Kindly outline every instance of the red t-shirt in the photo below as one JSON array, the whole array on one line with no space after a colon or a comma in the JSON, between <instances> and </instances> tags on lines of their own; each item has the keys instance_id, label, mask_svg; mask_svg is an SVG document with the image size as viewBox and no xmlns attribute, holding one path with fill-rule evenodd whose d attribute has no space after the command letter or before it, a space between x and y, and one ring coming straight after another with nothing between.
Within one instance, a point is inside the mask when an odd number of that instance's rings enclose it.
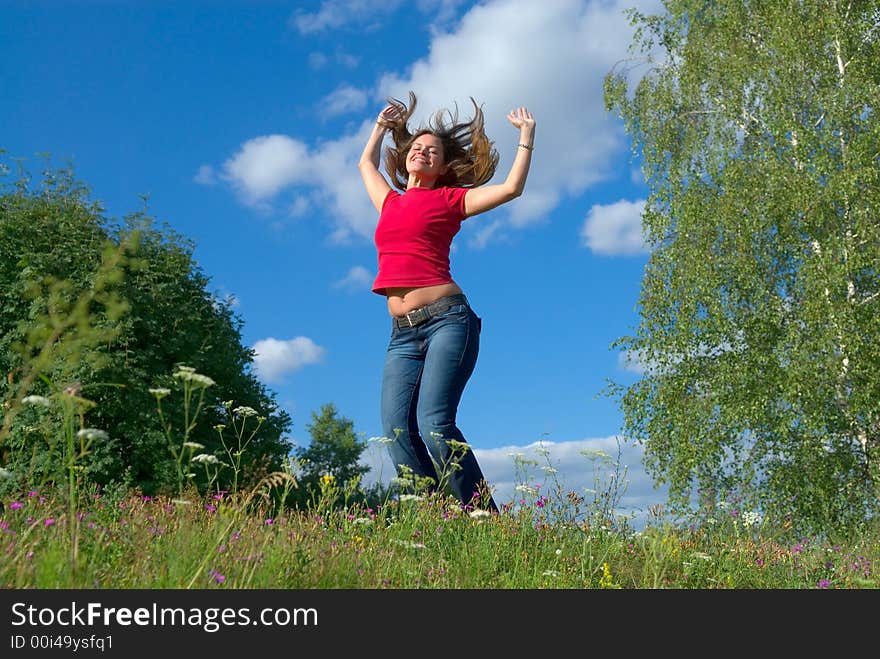
<instances>
[{"instance_id":1,"label":"red t-shirt","mask_svg":"<svg viewBox=\"0 0 880 659\"><path fill-rule=\"evenodd\" d=\"M378 253L378 274L373 284L372 291L383 296L386 288L429 286L452 282L449 255L452 239L458 232L465 217L464 198L468 188L451 187L429 188L414 187L402 193L390 189L383 203L374 238Z\"/></svg>"}]
</instances>

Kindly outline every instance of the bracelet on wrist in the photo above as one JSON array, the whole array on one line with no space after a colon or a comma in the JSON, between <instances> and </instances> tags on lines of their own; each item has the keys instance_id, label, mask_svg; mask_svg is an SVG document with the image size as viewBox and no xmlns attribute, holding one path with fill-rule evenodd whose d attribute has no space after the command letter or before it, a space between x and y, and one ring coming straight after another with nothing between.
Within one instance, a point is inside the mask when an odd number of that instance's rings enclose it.
<instances>
[{"instance_id":1,"label":"bracelet on wrist","mask_svg":"<svg viewBox=\"0 0 880 659\"><path fill-rule=\"evenodd\" d=\"M534 147L523 143L519 143L518 146L520 148L527 149L525 150L531 151L535 148Z\"/></svg>"}]
</instances>

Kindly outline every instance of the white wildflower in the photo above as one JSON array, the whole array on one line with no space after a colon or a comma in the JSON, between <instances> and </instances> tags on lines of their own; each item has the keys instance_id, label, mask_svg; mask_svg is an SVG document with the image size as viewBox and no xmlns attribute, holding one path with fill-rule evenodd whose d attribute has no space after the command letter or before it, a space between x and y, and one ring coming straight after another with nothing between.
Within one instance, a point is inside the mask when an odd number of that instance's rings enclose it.
<instances>
[{"instance_id":1,"label":"white wildflower","mask_svg":"<svg viewBox=\"0 0 880 659\"><path fill-rule=\"evenodd\" d=\"M537 488L522 484L516 486L515 489L518 492L522 492L526 494L534 495L538 492Z\"/></svg>"},{"instance_id":2,"label":"white wildflower","mask_svg":"<svg viewBox=\"0 0 880 659\"><path fill-rule=\"evenodd\" d=\"M215 384L215 381L209 377L195 372L195 369L191 367L180 366L176 372L172 376L186 382L191 382L194 386L199 387L206 388Z\"/></svg>"},{"instance_id":3,"label":"white wildflower","mask_svg":"<svg viewBox=\"0 0 880 659\"><path fill-rule=\"evenodd\" d=\"M369 518L365 517L357 517L353 522L354 524L369 525L373 524L373 520Z\"/></svg>"},{"instance_id":4,"label":"white wildflower","mask_svg":"<svg viewBox=\"0 0 880 659\"><path fill-rule=\"evenodd\" d=\"M216 456L209 454L202 453L195 456L190 461L204 464L218 464L219 460Z\"/></svg>"},{"instance_id":5,"label":"white wildflower","mask_svg":"<svg viewBox=\"0 0 880 659\"><path fill-rule=\"evenodd\" d=\"M453 439L450 439L445 442L453 452L459 452L466 453L472 450L470 445L465 442L458 441Z\"/></svg>"},{"instance_id":6,"label":"white wildflower","mask_svg":"<svg viewBox=\"0 0 880 659\"><path fill-rule=\"evenodd\" d=\"M204 445L196 442L187 441L182 444L183 448L188 448L194 450L200 450L206 447Z\"/></svg>"},{"instance_id":7,"label":"white wildflower","mask_svg":"<svg viewBox=\"0 0 880 659\"><path fill-rule=\"evenodd\" d=\"M399 498L400 502L420 501L423 500L423 496L412 494L401 494Z\"/></svg>"},{"instance_id":8,"label":"white wildflower","mask_svg":"<svg viewBox=\"0 0 880 659\"><path fill-rule=\"evenodd\" d=\"M422 549L426 547L423 543L420 543L402 540L395 540L396 543L409 548L418 549Z\"/></svg>"},{"instance_id":9,"label":"white wildflower","mask_svg":"<svg viewBox=\"0 0 880 659\"><path fill-rule=\"evenodd\" d=\"M0 479L10 479L13 477L13 473L10 471L4 468L0 468Z\"/></svg>"},{"instance_id":10,"label":"white wildflower","mask_svg":"<svg viewBox=\"0 0 880 659\"><path fill-rule=\"evenodd\" d=\"M557 577L561 576L559 572L555 570L546 570L542 572L542 576Z\"/></svg>"},{"instance_id":11,"label":"white wildflower","mask_svg":"<svg viewBox=\"0 0 880 659\"><path fill-rule=\"evenodd\" d=\"M390 443L394 441L394 439L387 437L384 436L380 437L372 437L368 439L368 442L374 442L386 444Z\"/></svg>"},{"instance_id":12,"label":"white wildflower","mask_svg":"<svg viewBox=\"0 0 880 659\"><path fill-rule=\"evenodd\" d=\"M234 415L244 417L249 417L258 416L258 412L254 408L247 406L239 406L234 409L233 412Z\"/></svg>"},{"instance_id":13,"label":"white wildflower","mask_svg":"<svg viewBox=\"0 0 880 659\"><path fill-rule=\"evenodd\" d=\"M76 433L76 437L88 441L93 441L97 440L102 441L108 439L108 434L102 430L90 428L82 428Z\"/></svg>"},{"instance_id":14,"label":"white wildflower","mask_svg":"<svg viewBox=\"0 0 880 659\"><path fill-rule=\"evenodd\" d=\"M761 524L763 520L761 514L757 512L751 511L745 511L742 515L742 521L745 526L757 526Z\"/></svg>"},{"instance_id":15,"label":"white wildflower","mask_svg":"<svg viewBox=\"0 0 880 659\"><path fill-rule=\"evenodd\" d=\"M541 469L546 473L551 475L557 473L557 469L553 467L549 466L545 466Z\"/></svg>"},{"instance_id":16,"label":"white wildflower","mask_svg":"<svg viewBox=\"0 0 880 659\"><path fill-rule=\"evenodd\" d=\"M35 405L41 405L47 407L51 406L51 400L43 396L35 395L29 395L22 398L22 403L26 404Z\"/></svg>"},{"instance_id":17,"label":"white wildflower","mask_svg":"<svg viewBox=\"0 0 880 659\"><path fill-rule=\"evenodd\" d=\"M476 510L469 511L469 517L476 519L482 519L491 517L492 513L488 511L479 509L474 509Z\"/></svg>"},{"instance_id":18,"label":"white wildflower","mask_svg":"<svg viewBox=\"0 0 880 659\"><path fill-rule=\"evenodd\" d=\"M191 376L191 380L195 386L205 388L209 387L215 384L214 380L207 376L199 374L194 374Z\"/></svg>"},{"instance_id":19,"label":"white wildflower","mask_svg":"<svg viewBox=\"0 0 880 659\"><path fill-rule=\"evenodd\" d=\"M150 394L161 400L163 398L167 396L171 393L170 389L166 388L151 388L147 390Z\"/></svg>"}]
</instances>

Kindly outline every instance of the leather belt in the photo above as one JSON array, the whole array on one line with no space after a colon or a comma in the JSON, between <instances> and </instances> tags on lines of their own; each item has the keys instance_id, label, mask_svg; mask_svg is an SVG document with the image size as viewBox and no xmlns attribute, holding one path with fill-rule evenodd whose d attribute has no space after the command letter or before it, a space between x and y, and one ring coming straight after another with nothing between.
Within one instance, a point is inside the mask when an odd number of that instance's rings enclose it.
<instances>
[{"instance_id":1,"label":"leather belt","mask_svg":"<svg viewBox=\"0 0 880 659\"><path fill-rule=\"evenodd\" d=\"M399 329L415 327L421 325L437 315L456 305L467 305L468 301L464 294L458 294L444 297L443 297L428 305L411 311L405 315L400 317L392 316L392 324Z\"/></svg>"}]
</instances>

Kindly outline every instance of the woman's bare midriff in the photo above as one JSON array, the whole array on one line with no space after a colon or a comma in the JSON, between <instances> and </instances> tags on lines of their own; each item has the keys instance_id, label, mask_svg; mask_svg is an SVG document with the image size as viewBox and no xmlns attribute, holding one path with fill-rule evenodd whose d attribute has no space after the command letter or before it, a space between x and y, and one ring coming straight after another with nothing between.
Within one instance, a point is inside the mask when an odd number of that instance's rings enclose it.
<instances>
[{"instance_id":1,"label":"woman's bare midriff","mask_svg":"<svg viewBox=\"0 0 880 659\"><path fill-rule=\"evenodd\" d=\"M408 288L390 288L386 289L389 313L393 316L400 317L413 310L427 305L443 297L463 293L462 289L454 282L432 286Z\"/></svg>"}]
</instances>

